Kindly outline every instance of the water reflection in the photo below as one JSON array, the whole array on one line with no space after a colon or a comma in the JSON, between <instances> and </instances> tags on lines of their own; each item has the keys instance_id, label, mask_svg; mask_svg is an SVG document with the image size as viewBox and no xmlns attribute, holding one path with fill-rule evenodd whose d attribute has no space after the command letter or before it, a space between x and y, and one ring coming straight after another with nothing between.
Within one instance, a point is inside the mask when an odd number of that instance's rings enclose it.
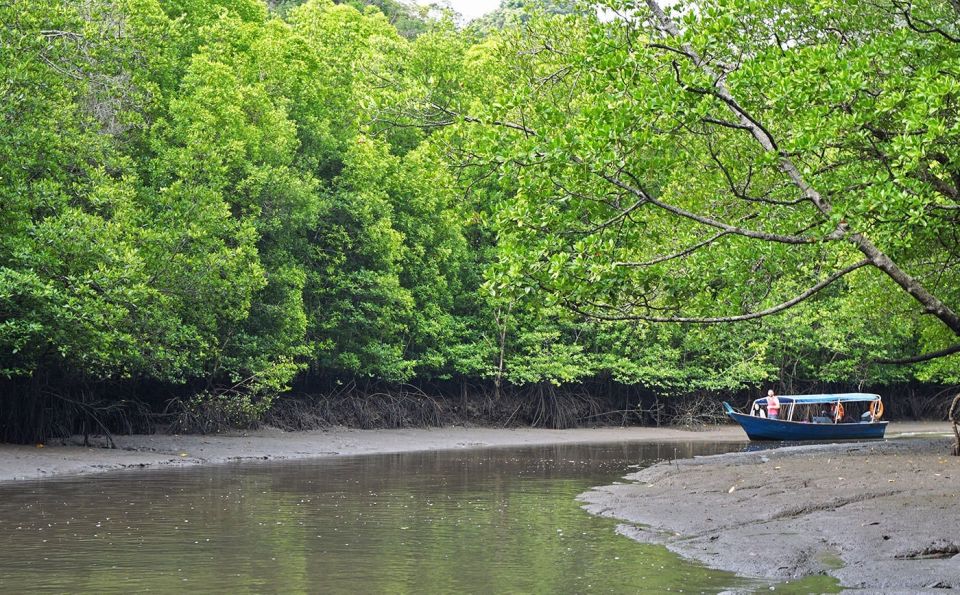
<instances>
[{"instance_id":1,"label":"water reflection","mask_svg":"<svg viewBox=\"0 0 960 595\"><path fill-rule=\"evenodd\" d=\"M125 473L6 486L0 490L0 592L116 592L143 591L371 593L540 593L709 591L767 588L767 584L713 571L681 560L660 547L639 545L614 533L615 522L590 516L581 510L574 497L589 487L617 480L634 466L661 460L742 449L742 444L661 444L567 445L549 447L434 452L341 458L308 462L232 465L188 469ZM803 592L829 587L829 583L786 584Z\"/></svg>"}]
</instances>

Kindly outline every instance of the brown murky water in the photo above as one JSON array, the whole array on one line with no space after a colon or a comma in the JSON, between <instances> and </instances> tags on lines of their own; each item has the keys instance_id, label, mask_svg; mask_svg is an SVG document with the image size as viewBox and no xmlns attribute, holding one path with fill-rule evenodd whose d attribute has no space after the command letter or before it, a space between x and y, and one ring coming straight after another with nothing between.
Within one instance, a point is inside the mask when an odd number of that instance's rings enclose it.
<instances>
[{"instance_id":1,"label":"brown murky water","mask_svg":"<svg viewBox=\"0 0 960 595\"><path fill-rule=\"evenodd\" d=\"M86 477L0 486L0 592L69 592L340 593L629 593L749 591L808 592L835 589L834 581L820 577L792 583L771 583L714 571L683 560L660 547L641 545L614 533L616 522L588 515L574 499L589 487L615 481L635 466L659 460L739 449L739 445L667 444L578 445L513 449L484 449L341 458L304 462L228 465L178 470L115 473Z\"/></svg>"}]
</instances>

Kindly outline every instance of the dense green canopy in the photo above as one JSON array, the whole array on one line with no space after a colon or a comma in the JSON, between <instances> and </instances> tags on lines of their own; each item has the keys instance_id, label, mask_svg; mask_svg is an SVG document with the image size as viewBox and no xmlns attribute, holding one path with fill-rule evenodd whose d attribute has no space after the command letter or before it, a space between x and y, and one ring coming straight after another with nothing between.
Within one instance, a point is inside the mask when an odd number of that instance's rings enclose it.
<instances>
[{"instance_id":1,"label":"dense green canopy","mask_svg":"<svg viewBox=\"0 0 960 595\"><path fill-rule=\"evenodd\" d=\"M560 2L538 11L510 2L488 20L460 31L444 13L407 9L396 3L266 2L259 0L95 0L83 3L17 0L0 4L0 377L22 398L90 394L117 380L196 388L190 407L214 407L239 422L255 419L300 376L408 381L458 378L512 386L609 378L659 393L741 389L765 382L960 382L960 355L903 366L876 363L950 348L960 331L951 321L960 305L960 7L948 1L870 3L713 0L676 5L661 18L646 5L611 0L600 13ZM702 320L744 319L736 324L698 324Z\"/></svg>"}]
</instances>

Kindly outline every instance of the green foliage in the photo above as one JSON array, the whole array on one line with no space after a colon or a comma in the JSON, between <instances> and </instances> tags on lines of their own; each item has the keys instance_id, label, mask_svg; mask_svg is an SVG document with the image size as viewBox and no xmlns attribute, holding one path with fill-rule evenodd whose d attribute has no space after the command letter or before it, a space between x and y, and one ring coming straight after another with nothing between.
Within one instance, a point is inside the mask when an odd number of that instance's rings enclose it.
<instances>
[{"instance_id":1,"label":"green foliage","mask_svg":"<svg viewBox=\"0 0 960 595\"><path fill-rule=\"evenodd\" d=\"M739 317L773 308L862 257L852 243L830 238L838 226L867 238L950 309L960 305L960 280L951 264L960 252L955 233L960 164L953 135L960 125L953 72L959 67L955 9L946 3L871 4L780 2L716 2L680 4L672 9L684 24L680 40L660 40L644 19L604 19L588 14L531 17L521 30L508 28L479 47L471 75L485 76L493 96L479 92L449 136L477 166L469 184L484 184L496 206L491 211L501 257L490 283L493 291L522 288L549 292L546 301L614 320L600 329L597 341L614 349L604 357L615 377L662 382L642 366L643 350L604 337L653 334L662 381L689 388L733 388L779 377L785 382L941 380L955 379L956 356L910 369L876 366L874 360L938 350L958 340L878 269L864 269L847 276L783 317L723 331L689 326L627 332L629 320ZM828 213L819 211L784 174L780 159L761 148L713 89L717 72L727 69L723 81L741 109L759 122L831 206ZM620 15L647 10L644 3L608 3ZM706 56L712 75L682 55L688 50ZM761 238L777 234L809 237L799 244Z\"/></svg>"},{"instance_id":2,"label":"green foliage","mask_svg":"<svg viewBox=\"0 0 960 595\"><path fill-rule=\"evenodd\" d=\"M683 40L719 67L732 64L724 79L734 97L759 118L833 208L820 214L784 181L782 165L734 126L725 101L694 89L714 84L709 76L675 53L647 45L654 35L642 20L601 18L570 3L505 2L498 12L460 31L449 18L395 2L263 2L259 0L36 2L0 3L0 376L68 393L120 379L197 387L192 412L216 411L233 424L255 420L301 373L394 381L463 378L517 386L608 378L660 392L733 391L763 383L960 382L957 355L906 368L874 365L874 360L947 348L957 337L887 277L863 267L784 314L739 325L649 324L630 315L731 316L770 308L860 257L852 245L828 238L839 224L866 236L947 306L960 304L956 235L960 176L960 45L952 5L943 2L877 3L712 0L671 9L683 22ZM797 246L708 230L699 222L636 200L635 185L667 205L764 234L804 235L818 240ZM622 14L645 9L627 1L609 3Z\"/></svg>"},{"instance_id":3,"label":"green foliage","mask_svg":"<svg viewBox=\"0 0 960 595\"><path fill-rule=\"evenodd\" d=\"M429 13L433 7L393 0L336 0L335 3L353 7L363 13L369 13L377 10L382 13L401 36L412 40L429 29L430 25ZM304 3L304 0L268 0L269 7L277 14L286 17L290 11Z\"/></svg>"},{"instance_id":4,"label":"green foliage","mask_svg":"<svg viewBox=\"0 0 960 595\"><path fill-rule=\"evenodd\" d=\"M550 15L567 14L586 14L587 10L583 8L583 4L575 0L501 0L500 6L495 10L470 22L469 28L481 34L489 34L507 28L513 28L521 26L527 23L535 13Z\"/></svg>"}]
</instances>

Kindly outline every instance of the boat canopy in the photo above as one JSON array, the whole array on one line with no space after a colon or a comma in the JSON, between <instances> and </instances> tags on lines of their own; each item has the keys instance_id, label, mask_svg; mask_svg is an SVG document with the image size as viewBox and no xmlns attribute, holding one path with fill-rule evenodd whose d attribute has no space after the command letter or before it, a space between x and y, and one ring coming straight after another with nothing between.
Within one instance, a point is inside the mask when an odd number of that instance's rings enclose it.
<instances>
[{"instance_id":1,"label":"boat canopy","mask_svg":"<svg viewBox=\"0 0 960 595\"><path fill-rule=\"evenodd\" d=\"M868 402L881 400L880 396L876 394L862 393L842 393L838 394L822 394L800 395L778 395L777 397L781 405L788 404L819 404L855 402ZM766 397L755 400L755 404L766 405Z\"/></svg>"}]
</instances>

